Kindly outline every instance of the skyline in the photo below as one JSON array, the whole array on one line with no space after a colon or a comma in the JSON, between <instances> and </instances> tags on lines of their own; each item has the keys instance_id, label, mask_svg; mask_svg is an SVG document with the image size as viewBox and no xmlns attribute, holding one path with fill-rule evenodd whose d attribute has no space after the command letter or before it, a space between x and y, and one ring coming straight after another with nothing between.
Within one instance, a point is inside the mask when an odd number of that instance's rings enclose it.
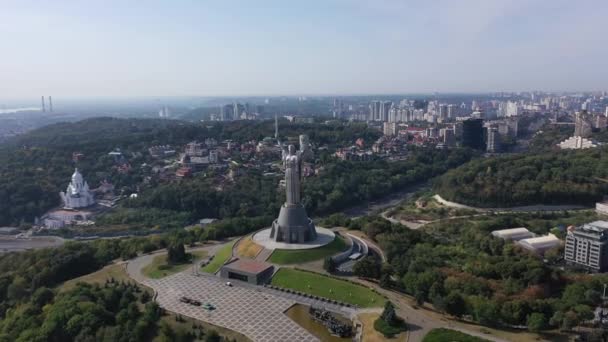
<instances>
[{"instance_id":1,"label":"skyline","mask_svg":"<svg viewBox=\"0 0 608 342\"><path fill-rule=\"evenodd\" d=\"M377 1L373 2L337 0L328 2L312 1L285 5L278 1L269 1L254 6L244 1L207 2L181 1L177 3L149 2L145 8L133 1L86 2L60 1L45 3L26 1L3 3L0 13L0 33L7 51L0 66L0 98L7 99L51 96L64 98L198 96L347 95L415 93L481 93L507 91L594 91L607 89L608 69L603 57L608 51L603 39L608 30L602 23L608 12L608 3L588 1L585 7L566 1L488 1L468 0L457 4L447 1Z\"/></svg>"}]
</instances>

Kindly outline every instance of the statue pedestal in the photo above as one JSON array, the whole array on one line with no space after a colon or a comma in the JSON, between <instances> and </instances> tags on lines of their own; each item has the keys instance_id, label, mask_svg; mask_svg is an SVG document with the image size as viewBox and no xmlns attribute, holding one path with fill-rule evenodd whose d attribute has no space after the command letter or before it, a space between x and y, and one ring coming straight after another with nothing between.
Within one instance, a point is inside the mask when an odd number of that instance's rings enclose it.
<instances>
[{"instance_id":1,"label":"statue pedestal","mask_svg":"<svg viewBox=\"0 0 608 342\"><path fill-rule=\"evenodd\" d=\"M295 243L304 243L316 240L317 236L314 224L311 219L307 216L306 212L302 204L289 205L285 204L281 208L278 218L273 222L270 233L270 238L276 242Z\"/></svg>"}]
</instances>

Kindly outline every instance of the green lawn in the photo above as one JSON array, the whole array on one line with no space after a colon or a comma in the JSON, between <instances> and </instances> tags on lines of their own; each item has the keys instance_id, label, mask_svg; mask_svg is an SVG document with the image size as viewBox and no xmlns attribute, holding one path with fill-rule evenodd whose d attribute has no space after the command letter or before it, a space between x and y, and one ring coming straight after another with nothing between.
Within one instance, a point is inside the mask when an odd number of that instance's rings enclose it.
<instances>
[{"instance_id":1,"label":"green lawn","mask_svg":"<svg viewBox=\"0 0 608 342\"><path fill-rule=\"evenodd\" d=\"M205 266L201 268L202 271L208 273L216 273L227 260L231 257L232 253L232 248L238 239L234 239L234 240L228 243L224 246L218 250L213 259L210 263Z\"/></svg>"},{"instance_id":2,"label":"green lawn","mask_svg":"<svg viewBox=\"0 0 608 342\"><path fill-rule=\"evenodd\" d=\"M458 331L442 328L436 328L438 329L433 329L424 337L423 342L443 342L447 341L454 342L488 342L488 340L466 334Z\"/></svg>"},{"instance_id":3,"label":"green lawn","mask_svg":"<svg viewBox=\"0 0 608 342\"><path fill-rule=\"evenodd\" d=\"M296 290L302 292L360 306L361 307L380 307L384 306L385 298L370 289L363 286L346 281L311 272L298 270L287 268L281 268L272 279L272 285Z\"/></svg>"},{"instance_id":4,"label":"green lawn","mask_svg":"<svg viewBox=\"0 0 608 342\"><path fill-rule=\"evenodd\" d=\"M167 255L165 254L158 255L154 257L151 263L147 265L142 269L142 273L146 276L150 278L157 279L173 274L180 272L191 266L193 261L199 260L207 255L207 251L197 251L188 253L192 256L191 261L179 264L167 264Z\"/></svg>"},{"instance_id":5,"label":"green lawn","mask_svg":"<svg viewBox=\"0 0 608 342\"><path fill-rule=\"evenodd\" d=\"M346 250L347 246L346 243L342 237L336 236L336 238L330 243L324 246L318 248L302 250L282 250L278 249L273 252L269 258L269 262L277 264L288 264L303 263L323 259L328 256L330 256Z\"/></svg>"}]
</instances>

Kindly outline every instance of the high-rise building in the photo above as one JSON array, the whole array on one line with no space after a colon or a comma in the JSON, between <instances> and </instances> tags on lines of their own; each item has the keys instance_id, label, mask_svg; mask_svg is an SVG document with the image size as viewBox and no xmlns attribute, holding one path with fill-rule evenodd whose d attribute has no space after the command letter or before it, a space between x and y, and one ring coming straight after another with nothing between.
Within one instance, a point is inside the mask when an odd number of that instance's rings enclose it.
<instances>
[{"instance_id":1,"label":"high-rise building","mask_svg":"<svg viewBox=\"0 0 608 342\"><path fill-rule=\"evenodd\" d=\"M440 131L440 136L442 137L444 145L447 147L453 147L455 144L455 133L453 128L442 128Z\"/></svg>"},{"instance_id":2,"label":"high-rise building","mask_svg":"<svg viewBox=\"0 0 608 342\"><path fill-rule=\"evenodd\" d=\"M564 256L566 262L584 267L597 272L602 272L608 269L608 221L595 221L578 227L570 228L567 232Z\"/></svg>"},{"instance_id":3,"label":"high-rise building","mask_svg":"<svg viewBox=\"0 0 608 342\"><path fill-rule=\"evenodd\" d=\"M506 116L508 117L517 116L519 113L519 108L517 102L513 102L509 101L506 104Z\"/></svg>"},{"instance_id":4,"label":"high-rise building","mask_svg":"<svg viewBox=\"0 0 608 342\"><path fill-rule=\"evenodd\" d=\"M383 134L389 136L395 136L397 133L397 124L394 122L384 122L383 125Z\"/></svg>"},{"instance_id":5,"label":"high-rise building","mask_svg":"<svg viewBox=\"0 0 608 342\"><path fill-rule=\"evenodd\" d=\"M453 119L457 117L458 110L458 106L457 106L453 104L449 104L447 108L447 116L449 119Z\"/></svg>"},{"instance_id":6,"label":"high-rise building","mask_svg":"<svg viewBox=\"0 0 608 342\"><path fill-rule=\"evenodd\" d=\"M583 112L576 112L575 117L575 129L574 136L587 137L591 136L592 126L590 120L588 120L587 113Z\"/></svg>"},{"instance_id":7,"label":"high-rise building","mask_svg":"<svg viewBox=\"0 0 608 342\"><path fill-rule=\"evenodd\" d=\"M388 121L389 117L389 112L392 107L393 103L390 101L382 101L380 105L380 111L378 121L382 121L384 122Z\"/></svg>"},{"instance_id":8,"label":"high-rise building","mask_svg":"<svg viewBox=\"0 0 608 342\"><path fill-rule=\"evenodd\" d=\"M463 122L462 141L462 146L474 149L481 150L485 150L485 142L484 135L483 120L479 119L470 119Z\"/></svg>"},{"instance_id":9,"label":"high-rise building","mask_svg":"<svg viewBox=\"0 0 608 342\"><path fill-rule=\"evenodd\" d=\"M443 121L447 120L449 116L448 115L448 105L444 104L440 104L439 107L438 114L439 118Z\"/></svg>"},{"instance_id":10,"label":"high-rise building","mask_svg":"<svg viewBox=\"0 0 608 342\"><path fill-rule=\"evenodd\" d=\"M233 120L237 120L241 119L241 115L245 112L245 106L239 103L234 103L233 108Z\"/></svg>"},{"instance_id":11,"label":"high-rise building","mask_svg":"<svg viewBox=\"0 0 608 342\"><path fill-rule=\"evenodd\" d=\"M496 153L500 151L500 135L497 127L489 127L487 131L487 152L494 153Z\"/></svg>"},{"instance_id":12,"label":"high-rise building","mask_svg":"<svg viewBox=\"0 0 608 342\"><path fill-rule=\"evenodd\" d=\"M380 114L381 102L376 100L372 101L371 100L370 107L369 105L370 111L369 120L372 121L381 121L379 120Z\"/></svg>"},{"instance_id":13,"label":"high-rise building","mask_svg":"<svg viewBox=\"0 0 608 342\"><path fill-rule=\"evenodd\" d=\"M227 104L220 107L220 121L224 121L231 120L233 119L233 115L234 111L233 106L232 104Z\"/></svg>"}]
</instances>

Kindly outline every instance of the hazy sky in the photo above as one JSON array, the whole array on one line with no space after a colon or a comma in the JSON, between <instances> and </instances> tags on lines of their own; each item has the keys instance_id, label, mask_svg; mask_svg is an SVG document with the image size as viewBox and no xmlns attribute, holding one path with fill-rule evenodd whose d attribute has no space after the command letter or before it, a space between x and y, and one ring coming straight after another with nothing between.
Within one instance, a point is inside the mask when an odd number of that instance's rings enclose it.
<instances>
[{"instance_id":1,"label":"hazy sky","mask_svg":"<svg viewBox=\"0 0 608 342\"><path fill-rule=\"evenodd\" d=\"M92 0L63 1L0 0L0 98L52 96L121 96L331 94L506 91L529 90L608 90L608 1L536 0L426 0L414 1L364 0L241 1L219 0L166 1Z\"/></svg>"}]
</instances>

